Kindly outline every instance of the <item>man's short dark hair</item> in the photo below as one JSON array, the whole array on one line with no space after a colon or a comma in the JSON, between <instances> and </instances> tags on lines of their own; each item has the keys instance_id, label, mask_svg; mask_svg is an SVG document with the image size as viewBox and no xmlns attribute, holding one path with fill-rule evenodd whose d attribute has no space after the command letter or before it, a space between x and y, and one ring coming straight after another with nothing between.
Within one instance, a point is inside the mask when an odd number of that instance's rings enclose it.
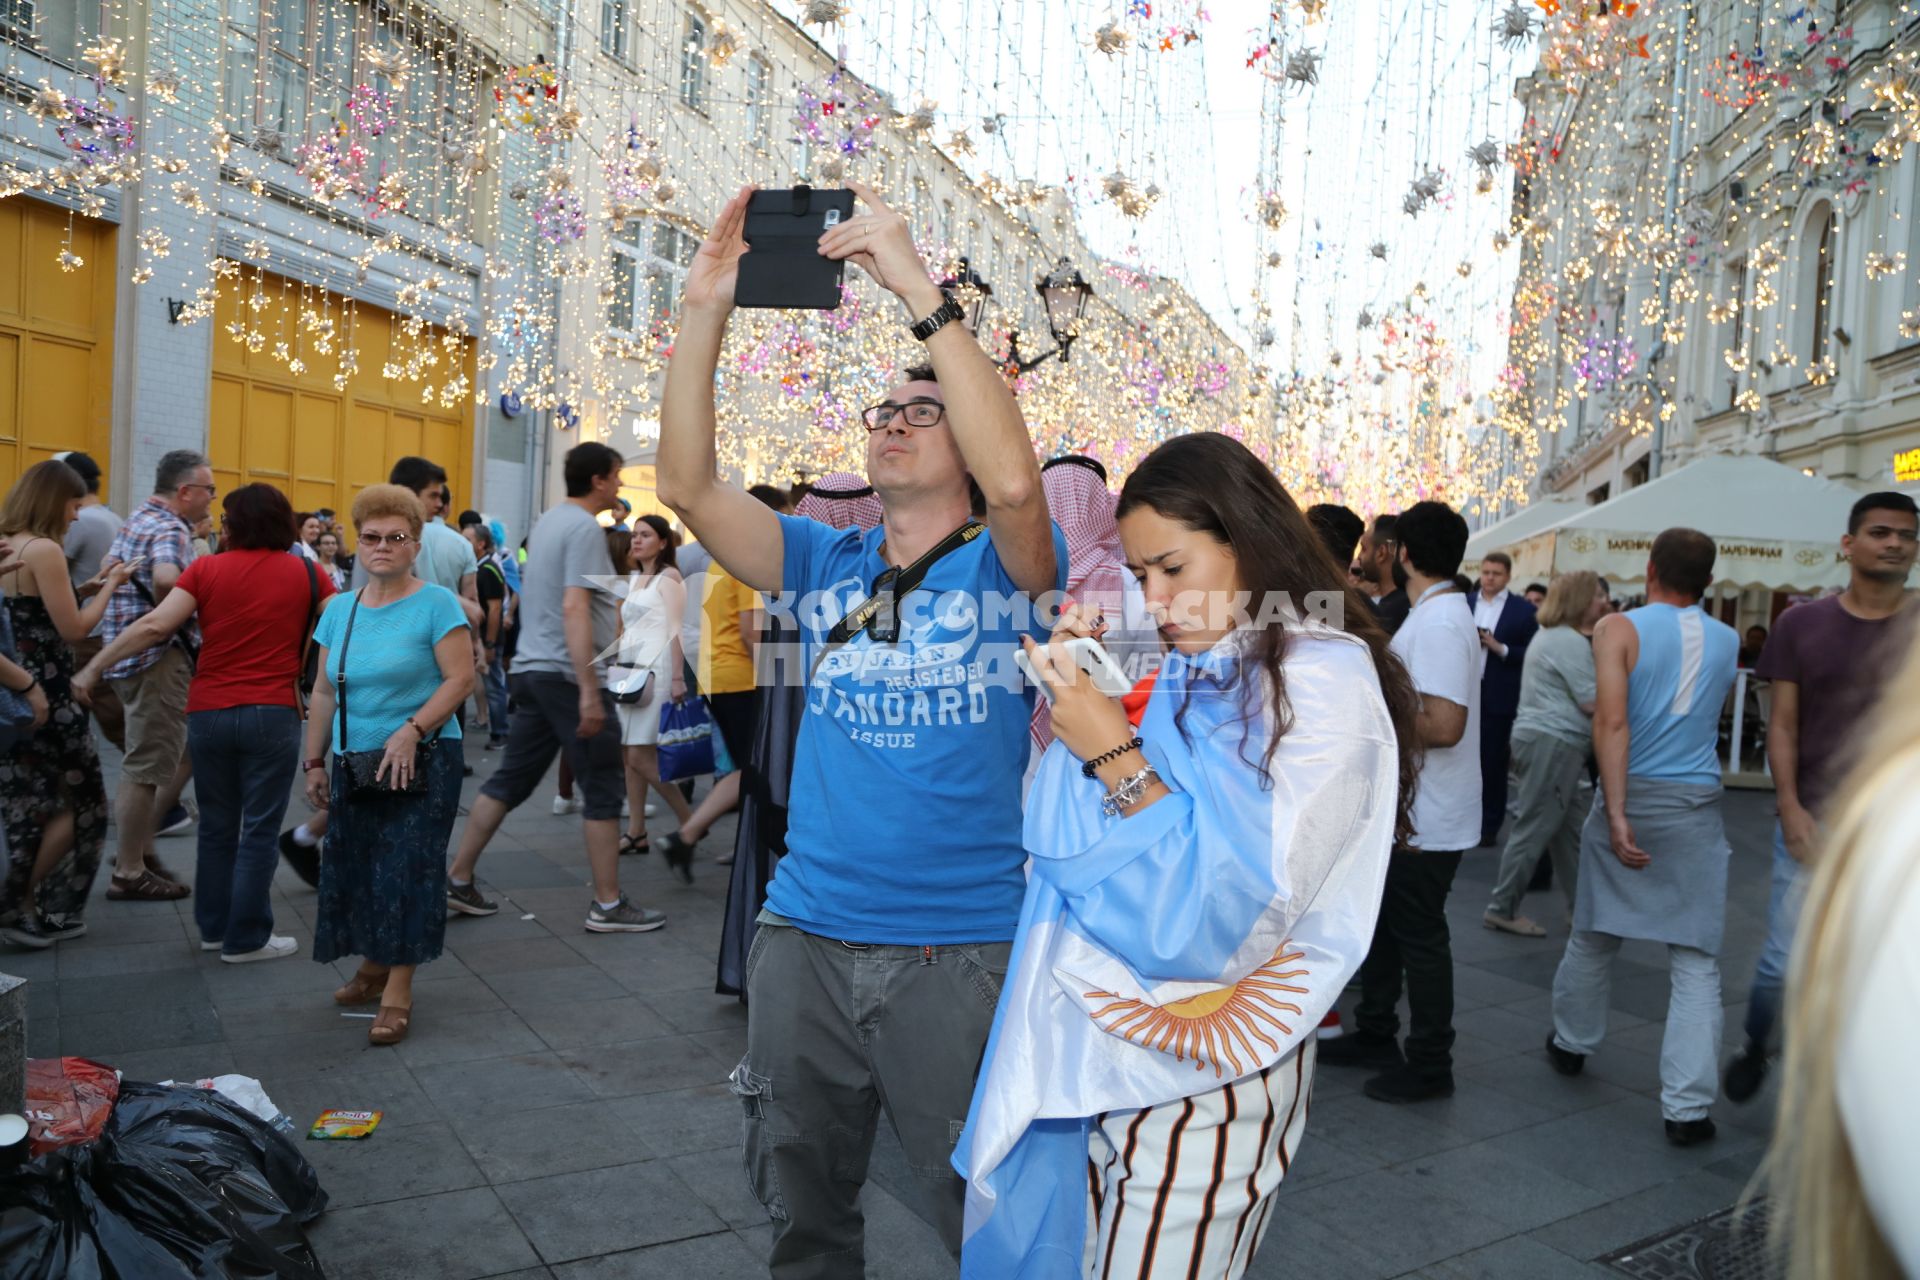
<instances>
[{"instance_id":1,"label":"man's short dark hair","mask_svg":"<svg viewBox=\"0 0 1920 1280\"><path fill-rule=\"evenodd\" d=\"M447 472L441 466L423 457L408 455L397 460L390 470L388 482L408 489L418 495L445 481Z\"/></svg>"},{"instance_id":2,"label":"man's short dark hair","mask_svg":"<svg viewBox=\"0 0 1920 1280\"><path fill-rule=\"evenodd\" d=\"M1338 564L1345 566L1351 563L1356 547L1366 528L1364 520L1344 505L1327 503L1309 506L1305 514L1307 519Z\"/></svg>"},{"instance_id":3,"label":"man's short dark hair","mask_svg":"<svg viewBox=\"0 0 1920 1280\"><path fill-rule=\"evenodd\" d=\"M211 468L207 457L198 451L182 449L170 451L163 455L156 468L155 494L172 494L183 484L190 483L191 474L202 468Z\"/></svg>"},{"instance_id":4,"label":"man's short dark hair","mask_svg":"<svg viewBox=\"0 0 1920 1280\"><path fill-rule=\"evenodd\" d=\"M1712 571L1717 554L1716 544L1710 536L1690 528L1674 527L1663 531L1654 539L1649 556L1651 570L1662 586L1675 593L1697 599L1703 595L1712 581Z\"/></svg>"},{"instance_id":5,"label":"man's short dark hair","mask_svg":"<svg viewBox=\"0 0 1920 1280\"><path fill-rule=\"evenodd\" d=\"M81 476L89 494L98 494L103 473L100 464L89 455L80 451L69 451L56 456Z\"/></svg>"},{"instance_id":6,"label":"man's short dark hair","mask_svg":"<svg viewBox=\"0 0 1920 1280\"><path fill-rule=\"evenodd\" d=\"M929 364L918 364L907 367L904 371L901 379L905 382L912 382L921 381L938 383L938 379L935 369Z\"/></svg>"},{"instance_id":7,"label":"man's short dark hair","mask_svg":"<svg viewBox=\"0 0 1920 1280\"><path fill-rule=\"evenodd\" d=\"M1449 580L1458 572L1469 534L1466 522L1453 508L1439 501L1422 501L1400 513L1392 536L1405 551L1414 570L1429 579Z\"/></svg>"},{"instance_id":8,"label":"man's short dark hair","mask_svg":"<svg viewBox=\"0 0 1920 1280\"><path fill-rule=\"evenodd\" d=\"M470 509L461 512L458 518L458 526L463 530L473 526L484 526L484 520L478 512Z\"/></svg>"},{"instance_id":9,"label":"man's short dark hair","mask_svg":"<svg viewBox=\"0 0 1920 1280\"><path fill-rule=\"evenodd\" d=\"M1531 582L1524 589L1522 594L1525 595L1537 592L1544 594L1548 593L1548 588L1546 584L1535 582ZM1604 581L1600 584L1604 589Z\"/></svg>"},{"instance_id":10,"label":"man's short dark hair","mask_svg":"<svg viewBox=\"0 0 1920 1280\"><path fill-rule=\"evenodd\" d=\"M1482 558L1482 564L1491 563L1498 564L1505 568L1510 575L1512 571L1512 559L1507 553L1499 551L1493 551L1485 554Z\"/></svg>"},{"instance_id":11,"label":"man's short dark hair","mask_svg":"<svg viewBox=\"0 0 1920 1280\"><path fill-rule=\"evenodd\" d=\"M1912 516L1920 517L1920 507L1910 495L1896 491L1882 491L1865 495L1855 502L1850 511L1847 532L1850 536L1857 534L1868 513L1875 510L1886 510Z\"/></svg>"},{"instance_id":12,"label":"man's short dark hair","mask_svg":"<svg viewBox=\"0 0 1920 1280\"><path fill-rule=\"evenodd\" d=\"M583 497L590 493L594 481L617 472L624 464L623 455L603 443L590 441L576 445L568 451L563 461L563 472L566 494L570 498Z\"/></svg>"},{"instance_id":13,"label":"man's short dark hair","mask_svg":"<svg viewBox=\"0 0 1920 1280\"><path fill-rule=\"evenodd\" d=\"M756 484L749 487L749 494L771 509L778 511L787 510L788 498L787 493L775 486L764 484Z\"/></svg>"}]
</instances>

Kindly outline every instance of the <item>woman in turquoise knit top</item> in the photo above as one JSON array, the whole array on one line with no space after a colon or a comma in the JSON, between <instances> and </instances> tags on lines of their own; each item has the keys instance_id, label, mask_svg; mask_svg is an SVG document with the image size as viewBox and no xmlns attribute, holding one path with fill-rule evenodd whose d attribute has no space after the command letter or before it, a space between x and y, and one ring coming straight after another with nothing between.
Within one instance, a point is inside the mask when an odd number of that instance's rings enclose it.
<instances>
[{"instance_id":1,"label":"woman in turquoise knit top","mask_svg":"<svg viewBox=\"0 0 1920 1280\"><path fill-rule=\"evenodd\" d=\"M461 733L454 715L475 684L471 640L461 603L449 590L412 576L425 516L417 497L402 487L381 484L361 491L351 511L370 582L330 603L315 632L321 676L310 707L303 764L308 801L331 814L321 861L313 958L324 963L350 954L363 957L359 972L333 996L343 1006L378 1002L381 1010L368 1035L374 1045L398 1044L410 1029L414 968L440 955L445 927L445 858L463 779ZM382 751L379 772L395 791L350 794L341 752ZM424 793L405 794L420 743L427 742ZM340 715L336 698L344 673L346 713ZM324 759L328 744L335 754L330 772Z\"/></svg>"}]
</instances>

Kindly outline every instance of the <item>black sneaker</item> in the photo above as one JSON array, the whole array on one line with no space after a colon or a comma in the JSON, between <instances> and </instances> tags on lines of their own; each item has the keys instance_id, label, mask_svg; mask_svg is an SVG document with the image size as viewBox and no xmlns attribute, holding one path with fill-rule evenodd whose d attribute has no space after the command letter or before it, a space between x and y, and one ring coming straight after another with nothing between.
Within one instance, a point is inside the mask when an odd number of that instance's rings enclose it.
<instances>
[{"instance_id":1,"label":"black sneaker","mask_svg":"<svg viewBox=\"0 0 1920 1280\"><path fill-rule=\"evenodd\" d=\"M667 866L684 884L691 885L693 881L693 863L696 844L686 840L675 830L661 837L657 846L663 856Z\"/></svg>"},{"instance_id":2,"label":"black sneaker","mask_svg":"<svg viewBox=\"0 0 1920 1280\"><path fill-rule=\"evenodd\" d=\"M1726 1097L1735 1104L1744 1104L1753 1098L1764 1084L1769 1068L1768 1056L1762 1047L1749 1040L1744 1048L1730 1061L1724 1073L1723 1088Z\"/></svg>"},{"instance_id":3,"label":"black sneaker","mask_svg":"<svg viewBox=\"0 0 1920 1280\"><path fill-rule=\"evenodd\" d=\"M1672 1144L1679 1147L1688 1147L1712 1140L1716 1135L1716 1127L1708 1116L1696 1120L1682 1121L1668 1119L1664 1121L1666 1139Z\"/></svg>"},{"instance_id":4,"label":"black sneaker","mask_svg":"<svg viewBox=\"0 0 1920 1280\"><path fill-rule=\"evenodd\" d=\"M0 925L0 938L17 947L39 950L53 946L56 940L45 932L36 917L23 914L11 922Z\"/></svg>"},{"instance_id":5,"label":"black sneaker","mask_svg":"<svg viewBox=\"0 0 1920 1280\"><path fill-rule=\"evenodd\" d=\"M1329 1065L1372 1068L1377 1070L1398 1068L1404 1065L1404 1058L1396 1039L1362 1031L1353 1031L1334 1040L1320 1043L1317 1052L1317 1065Z\"/></svg>"},{"instance_id":6,"label":"black sneaker","mask_svg":"<svg viewBox=\"0 0 1920 1280\"><path fill-rule=\"evenodd\" d=\"M295 839L294 828L281 833L279 840L279 851L289 867L304 883L317 889L319 874L320 851L318 846L303 846Z\"/></svg>"},{"instance_id":7,"label":"black sneaker","mask_svg":"<svg viewBox=\"0 0 1920 1280\"><path fill-rule=\"evenodd\" d=\"M501 750L506 744L507 738L503 735L492 735L488 740L483 749L488 752Z\"/></svg>"},{"instance_id":8,"label":"black sneaker","mask_svg":"<svg viewBox=\"0 0 1920 1280\"><path fill-rule=\"evenodd\" d=\"M449 879L446 896L447 906L450 911L473 916L491 916L499 911L498 903L483 897L473 882L463 886L456 885Z\"/></svg>"},{"instance_id":9,"label":"black sneaker","mask_svg":"<svg viewBox=\"0 0 1920 1280\"><path fill-rule=\"evenodd\" d=\"M632 904L623 894L614 908L602 908L597 901L592 902L584 924L585 930L595 932L643 932L656 930L664 926L666 919L663 913Z\"/></svg>"},{"instance_id":10,"label":"black sneaker","mask_svg":"<svg viewBox=\"0 0 1920 1280\"><path fill-rule=\"evenodd\" d=\"M1577 1076L1582 1073L1586 1056L1562 1048L1557 1045L1554 1032L1550 1031L1545 1042L1546 1053L1551 1066L1557 1073L1570 1077Z\"/></svg>"},{"instance_id":11,"label":"black sneaker","mask_svg":"<svg viewBox=\"0 0 1920 1280\"><path fill-rule=\"evenodd\" d=\"M1366 1081L1362 1088L1366 1096L1375 1100L1396 1104L1416 1102L1452 1096L1456 1089L1450 1072L1442 1076L1425 1074L1409 1066L1401 1066Z\"/></svg>"},{"instance_id":12,"label":"black sneaker","mask_svg":"<svg viewBox=\"0 0 1920 1280\"><path fill-rule=\"evenodd\" d=\"M69 916L64 917L57 922L51 917L43 913L37 913L36 926L41 934L55 942L65 941L85 935L88 931L88 927L84 920Z\"/></svg>"}]
</instances>

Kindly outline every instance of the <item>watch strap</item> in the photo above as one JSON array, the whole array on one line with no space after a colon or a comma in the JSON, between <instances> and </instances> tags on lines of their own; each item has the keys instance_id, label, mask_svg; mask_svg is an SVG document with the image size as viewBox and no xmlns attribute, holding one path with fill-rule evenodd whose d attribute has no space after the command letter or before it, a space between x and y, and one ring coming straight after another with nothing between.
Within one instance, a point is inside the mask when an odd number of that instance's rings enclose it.
<instances>
[{"instance_id":1,"label":"watch strap","mask_svg":"<svg viewBox=\"0 0 1920 1280\"><path fill-rule=\"evenodd\" d=\"M912 325L910 331L917 340L924 342L949 323L963 318L964 310L955 296L950 292L945 292L943 304L928 316Z\"/></svg>"}]
</instances>

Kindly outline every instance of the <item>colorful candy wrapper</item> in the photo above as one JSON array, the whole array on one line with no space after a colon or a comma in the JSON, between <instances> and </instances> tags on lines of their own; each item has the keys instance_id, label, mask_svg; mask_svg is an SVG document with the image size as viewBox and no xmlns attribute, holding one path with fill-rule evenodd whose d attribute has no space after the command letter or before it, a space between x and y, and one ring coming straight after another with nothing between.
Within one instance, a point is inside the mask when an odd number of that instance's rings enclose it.
<instances>
[{"instance_id":1,"label":"colorful candy wrapper","mask_svg":"<svg viewBox=\"0 0 1920 1280\"><path fill-rule=\"evenodd\" d=\"M377 1111L329 1109L320 1115L308 1132L307 1137L311 1140L355 1140L369 1137L385 1113Z\"/></svg>"}]
</instances>

